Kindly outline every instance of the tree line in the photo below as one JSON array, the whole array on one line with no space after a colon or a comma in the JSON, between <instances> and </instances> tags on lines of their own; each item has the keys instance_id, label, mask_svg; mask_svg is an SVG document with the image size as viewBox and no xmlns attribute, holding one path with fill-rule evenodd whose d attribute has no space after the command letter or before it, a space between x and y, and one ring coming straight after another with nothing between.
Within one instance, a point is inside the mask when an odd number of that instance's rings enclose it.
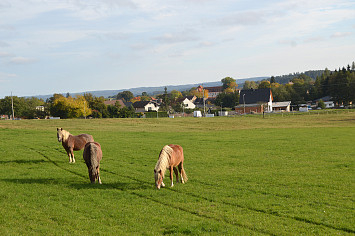
<instances>
[{"instance_id":1,"label":"tree line","mask_svg":"<svg viewBox=\"0 0 355 236\"><path fill-rule=\"evenodd\" d=\"M124 91L117 94L115 98L126 102L125 106L118 102L112 105L105 105L105 97L96 97L89 93L73 97L68 94L64 96L60 94L55 94L50 98L45 101L34 97L28 98L14 96L12 97L8 96L0 100L0 114L11 116L12 112L12 99L15 112L15 117L28 118L28 119L39 118L44 118L50 116L65 118L77 118L90 116L94 118L115 118L136 117L134 109L131 104L137 101L149 101L153 98L143 91L141 96L136 97L129 91ZM280 101L290 101L294 104L304 103L327 96L331 96L334 102L339 105L348 105L355 102L355 64L353 61L352 65L333 71L327 69L323 70L320 75L318 70L311 73L299 73L293 74L291 79L287 80L282 80L286 77L270 77L270 79L256 82L254 81L245 81L242 89L249 89L270 88L275 102ZM159 101L160 107L159 111L176 112L182 112L181 98L188 96L195 96L200 99L204 99L208 98L208 90L200 91L194 87L190 89L182 92L175 90L168 92L166 87L163 94L155 95L155 99ZM206 100L206 104L213 104L220 107L227 107L232 108L239 104L239 97L238 86L235 79L227 77L221 80L222 84L223 90L214 100Z\"/></svg>"}]
</instances>

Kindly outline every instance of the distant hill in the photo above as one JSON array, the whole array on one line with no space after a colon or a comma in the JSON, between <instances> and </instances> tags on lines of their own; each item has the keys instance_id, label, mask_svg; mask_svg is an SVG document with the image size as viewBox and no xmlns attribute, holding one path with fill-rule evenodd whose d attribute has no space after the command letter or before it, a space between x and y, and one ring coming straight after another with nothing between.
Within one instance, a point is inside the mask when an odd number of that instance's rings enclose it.
<instances>
[{"instance_id":1,"label":"distant hill","mask_svg":"<svg viewBox=\"0 0 355 236\"><path fill-rule=\"evenodd\" d=\"M160 94L164 93L164 90L166 86L168 91L168 92L174 90L181 91L185 91L203 84L204 88L205 87L221 86L222 85L221 81L218 81L214 82L209 82L192 84L178 85L171 85L152 87L140 87L127 89L111 90L88 91L79 93L70 93L71 96L82 95L85 93L90 93L94 96L98 97L102 96L106 98L117 95L120 92L126 91L130 91L136 96L140 95L144 92L146 92L150 95ZM258 81L269 78L270 77L253 77L251 78L241 79L237 79L236 81L238 85L239 88L242 88L245 81ZM53 94L49 95L42 95L32 96L45 100L53 96ZM61 95L66 96L66 92Z\"/></svg>"},{"instance_id":2,"label":"distant hill","mask_svg":"<svg viewBox=\"0 0 355 236\"><path fill-rule=\"evenodd\" d=\"M304 75L308 76L313 79L311 80L316 80L317 76L321 76L324 72L324 70L310 70L302 73L296 72L298 73L288 74L290 75L275 76L275 80L276 82L281 84L285 84L289 82L293 79L299 77L300 75Z\"/></svg>"}]
</instances>

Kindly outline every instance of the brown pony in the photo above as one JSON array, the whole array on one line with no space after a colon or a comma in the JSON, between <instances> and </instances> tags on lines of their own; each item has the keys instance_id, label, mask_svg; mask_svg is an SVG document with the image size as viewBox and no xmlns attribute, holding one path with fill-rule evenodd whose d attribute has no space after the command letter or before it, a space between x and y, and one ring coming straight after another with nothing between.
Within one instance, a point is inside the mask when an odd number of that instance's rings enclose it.
<instances>
[{"instance_id":1,"label":"brown pony","mask_svg":"<svg viewBox=\"0 0 355 236\"><path fill-rule=\"evenodd\" d=\"M165 188L165 183L164 185L163 180L165 173L166 169L169 169L170 171L171 187L173 187L173 170L174 170L176 177L176 181L179 182L178 172L179 169L181 180L181 182L184 183L188 180L186 173L183 167L184 156L183 153L183 149L182 147L178 145L171 144L169 145L164 146L159 155L159 158L157 162L154 170L155 176L155 183L158 190L161 186ZM177 168L176 167L178 167L178 171Z\"/></svg>"},{"instance_id":2,"label":"brown pony","mask_svg":"<svg viewBox=\"0 0 355 236\"><path fill-rule=\"evenodd\" d=\"M99 184L101 184L101 180L99 175L100 171L99 172L100 162L102 158L102 153L101 146L99 143L95 142L88 142L85 146L83 153L83 157L88 168L89 176L91 183L95 183L97 179Z\"/></svg>"},{"instance_id":3,"label":"brown pony","mask_svg":"<svg viewBox=\"0 0 355 236\"><path fill-rule=\"evenodd\" d=\"M82 134L75 136L72 135L67 131L61 128L57 128L57 134L58 142L62 142L62 145L66 151L69 157L69 161L71 164L71 162L75 163L75 160L73 151L77 151L82 149L84 148L86 143L89 142L94 142L94 140L92 136L88 134Z\"/></svg>"}]
</instances>

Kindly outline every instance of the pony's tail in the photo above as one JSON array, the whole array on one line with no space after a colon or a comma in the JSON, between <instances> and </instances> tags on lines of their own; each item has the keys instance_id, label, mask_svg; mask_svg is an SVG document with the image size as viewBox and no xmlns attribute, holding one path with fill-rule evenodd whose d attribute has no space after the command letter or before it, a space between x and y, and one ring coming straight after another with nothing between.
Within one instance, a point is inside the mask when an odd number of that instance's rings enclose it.
<instances>
[{"instance_id":1,"label":"pony's tail","mask_svg":"<svg viewBox=\"0 0 355 236\"><path fill-rule=\"evenodd\" d=\"M97 152L98 152L97 147L95 144L90 144L90 160L91 164L89 168L89 174L90 180L93 184L95 181L99 176L98 175L99 161L98 163Z\"/></svg>"},{"instance_id":2,"label":"pony's tail","mask_svg":"<svg viewBox=\"0 0 355 236\"><path fill-rule=\"evenodd\" d=\"M181 173L182 177L185 183L188 181L188 178L186 173L183 167L182 166Z\"/></svg>"}]
</instances>

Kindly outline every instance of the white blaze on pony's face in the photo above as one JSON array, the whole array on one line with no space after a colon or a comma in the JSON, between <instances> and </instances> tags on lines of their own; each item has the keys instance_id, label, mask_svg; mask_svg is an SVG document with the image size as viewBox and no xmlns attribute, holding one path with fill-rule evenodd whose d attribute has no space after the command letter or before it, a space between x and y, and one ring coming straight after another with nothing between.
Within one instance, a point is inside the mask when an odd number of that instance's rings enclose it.
<instances>
[{"instance_id":1,"label":"white blaze on pony's face","mask_svg":"<svg viewBox=\"0 0 355 236\"><path fill-rule=\"evenodd\" d=\"M159 170L160 171L154 170L155 178L155 182L157 190L158 188L159 190L162 185L164 188L163 179L162 172L163 171Z\"/></svg>"}]
</instances>

